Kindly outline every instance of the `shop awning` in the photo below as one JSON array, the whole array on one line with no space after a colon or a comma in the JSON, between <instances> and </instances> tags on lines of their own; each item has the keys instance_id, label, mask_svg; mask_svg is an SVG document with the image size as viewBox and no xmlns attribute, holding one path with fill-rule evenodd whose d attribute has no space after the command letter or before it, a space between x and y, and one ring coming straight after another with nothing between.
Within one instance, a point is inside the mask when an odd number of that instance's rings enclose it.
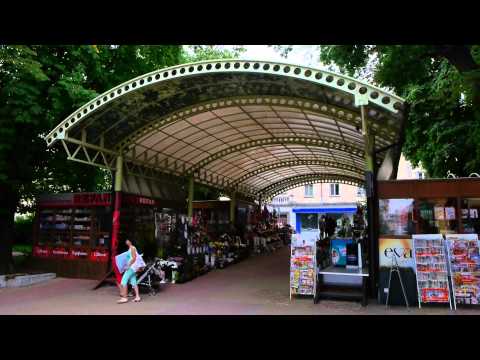
<instances>
[{"instance_id":1,"label":"shop awning","mask_svg":"<svg viewBox=\"0 0 480 360\"><path fill-rule=\"evenodd\" d=\"M193 176L197 182L245 194L270 196L302 183L321 182L339 182L358 185L364 184L365 160L365 145L361 131L362 123L357 99L367 100L366 115L375 139L375 149L385 148L399 142L404 119L404 100L375 86L340 74L295 65L260 61L232 60L220 60L187 64L159 70L137 77L106 92L83 106L69 116L47 135L46 140L49 147L61 142L69 159L115 170L117 156L122 155L126 175L155 180L166 174L184 177ZM377 158L379 165L385 155L381 154Z\"/></svg>"}]
</instances>

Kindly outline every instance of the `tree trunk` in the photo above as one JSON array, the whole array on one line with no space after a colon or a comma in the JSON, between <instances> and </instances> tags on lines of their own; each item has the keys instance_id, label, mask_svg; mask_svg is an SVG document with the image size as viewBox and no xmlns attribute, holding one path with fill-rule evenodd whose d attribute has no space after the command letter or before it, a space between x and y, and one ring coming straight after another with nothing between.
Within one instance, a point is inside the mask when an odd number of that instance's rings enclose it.
<instances>
[{"instance_id":1,"label":"tree trunk","mask_svg":"<svg viewBox=\"0 0 480 360\"><path fill-rule=\"evenodd\" d=\"M4 185L0 185L0 263L0 274L12 273L14 270L13 264L12 251L14 232L14 217L18 200L18 195L9 187Z\"/></svg>"}]
</instances>

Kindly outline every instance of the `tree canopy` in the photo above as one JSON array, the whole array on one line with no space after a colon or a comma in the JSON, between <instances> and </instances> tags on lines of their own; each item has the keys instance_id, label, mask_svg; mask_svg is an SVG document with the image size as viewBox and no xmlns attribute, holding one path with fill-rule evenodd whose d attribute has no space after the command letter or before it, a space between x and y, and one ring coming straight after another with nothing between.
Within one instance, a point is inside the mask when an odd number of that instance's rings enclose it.
<instances>
[{"instance_id":1,"label":"tree canopy","mask_svg":"<svg viewBox=\"0 0 480 360\"><path fill-rule=\"evenodd\" d=\"M80 106L106 90L133 77L160 68L181 63L183 52L182 47L177 45L148 46L126 45L116 46L106 45L64 46L25 45L21 46L0 45L0 101L3 105L0 110L0 273L5 272L10 258L14 212L24 203L20 200L31 200L39 193L49 191L93 191L108 185L108 174L95 168L67 161L65 154L57 149L47 149L43 136L60 121Z\"/></svg>"},{"instance_id":2,"label":"tree canopy","mask_svg":"<svg viewBox=\"0 0 480 360\"><path fill-rule=\"evenodd\" d=\"M192 45L189 53L180 45L143 46L139 45L86 45L82 46L60 45L56 46L36 45L0 45L0 129L0 273L6 272L11 261L11 252L14 212L30 210L37 194L48 192L91 191L109 191L111 187L110 172L67 160L65 153L57 147L48 150L43 137L59 122L79 107L105 91L125 81L153 70L186 62L216 58L237 57L243 50L238 46L230 50L215 46Z\"/></svg>"},{"instance_id":3,"label":"tree canopy","mask_svg":"<svg viewBox=\"0 0 480 360\"><path fill-rule=\"evenodd\" d=\"M403 151L407 158L415 165L421 164L432 177L446 177L448 170L460 177L480 170L480 118L479 114L480 100L480 67L479 46L429 46L425 45L351 46L340 46L322 46L321 60L327 63L333 62L352 75L373 61L373 79L378 85L393 89L396 93L405 98L410 106Z\"/></svg>"}]
</instances>

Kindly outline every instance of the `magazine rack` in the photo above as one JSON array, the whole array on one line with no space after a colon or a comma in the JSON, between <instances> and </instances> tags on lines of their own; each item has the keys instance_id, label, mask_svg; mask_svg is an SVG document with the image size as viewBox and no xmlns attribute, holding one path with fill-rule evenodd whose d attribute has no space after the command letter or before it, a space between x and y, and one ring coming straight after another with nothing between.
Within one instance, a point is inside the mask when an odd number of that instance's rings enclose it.
<instances>
[{"instance_id":1,"label":"magazine rack","mask_svg":"<svg viewBox=\"0 0 480 360\"><path fill-rule=\"evenodd\" d=\"M454 307L456 311L457 304L478 305L480 302L480 250L480 242L477 234L447 234L446 239L450 271L450 277L452 289Z\"/></svg>"},{"instance_id":2,"label":"magazine rack","mask_svg":"<svg viewBox=\"0 0 480 360\"><path fill-rule=\"evenodd\" d=\"M413 235L413 254L415 265L417 283L418 299L418 304L420 309L422 303L449 303L452 310L452 300L450 294L450 285L448 280L447 253L442 234L430 234L428 235Z\"/></svg>"},{"instance_id":3,"label":"magazine rack","mask_svg":"<svg viewBox=\"0 0 480 360\"><path fill-rule=\"evenodd\" d=\"M290 274L290 300L292 299L292 295L304 295L315 296L316 292L316 242L311 242L300 244L294 241L291 245Z\"/></svg>"}]
</instances>

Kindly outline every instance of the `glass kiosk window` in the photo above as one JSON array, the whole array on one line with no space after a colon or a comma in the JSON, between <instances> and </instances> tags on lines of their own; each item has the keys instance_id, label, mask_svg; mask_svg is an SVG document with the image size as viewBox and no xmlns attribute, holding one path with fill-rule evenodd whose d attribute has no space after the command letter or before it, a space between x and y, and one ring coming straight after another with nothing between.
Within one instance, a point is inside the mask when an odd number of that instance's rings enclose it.
<instances>
[{"instance_id":1,"label":"glass kiosk window","mask_svg":"<svg viewBox=\"0 0 480 360\"><path fill-rule=\"evenodd\" d=\"M461 220L464 233L475 233L480 235L480 220L479 216L480 212L480 198L467 198L461 200Z\"/></svg>"},{"instance_id":2,"label":"glass kiosk window","mask_svg":"<svg viewBox=\"0 0 480 360\"><path fill-rule=\"evenodd\" d=\"M302 232L305 231L314 231L318 230L318 214L299 214L300 216L301 224L301 228Z\"/></svg>"},{"instance_id":3,"label":"glass kiosk window","mask_svg":"<svg viewBox=\"0 0 480 360\"><path fill-rule=\"evenodd\" d=\"M418 214L419 234L436 234L440 233L444 234L453 233L458 233L458 221L456 212L457 198L447 198L445 199L420 199L418 202Z\"/></svg>"}]
</instances>

